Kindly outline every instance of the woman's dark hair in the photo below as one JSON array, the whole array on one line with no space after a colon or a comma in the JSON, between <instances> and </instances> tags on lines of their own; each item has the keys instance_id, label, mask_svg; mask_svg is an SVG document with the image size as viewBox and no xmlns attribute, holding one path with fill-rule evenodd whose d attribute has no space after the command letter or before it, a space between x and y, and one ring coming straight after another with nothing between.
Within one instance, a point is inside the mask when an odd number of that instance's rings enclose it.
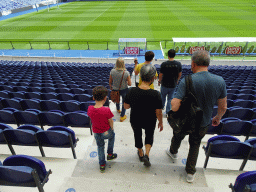
<instances>
[{"instance_id":1,"label":"woman's dark hair","mask_svg":"<svg viewBox=\"0 0 256 192\"><path fill-rule=\"evenodd\" d=\"M145 53L145 59L146 61L150 61L153 60L154 56L155 56L153 52L151 51L149 51Z\"/></svg>"},{"instance_id":2,"label":"woman's dark hair","mask_svg":"<svg viewBox=\"0 0 256 192\"><path fill-rule=\"evenodd\" d=\"M174 58L176 54L176 53L174 49L170 49L168 52L168 56L171 58Z\"/></svg>"},{"instance_id":3,"label":"woman's dark hair","mask_svg":"<svg viewBox=\"0 0 256 192\"><path fill-rule=\"evenodd\" d=\"M154 66L150 64L145 64L147 65L143 65L140 71L140 76L142 81L146 82L150 82L155 76L156 74L156 70L155 66Z\"/></svg>"},{"instance_id":4,"label":"woman's dark hair","mask_svg":"<svg viewBox=\"0 0 256 192\"><path fill-rule=\"evenodd\" d=\"M94 88L93 89L93 96L96 101L100 101L104 100L104 99L108 94L108 89L103 86L99 85L101 86L98 86Z\"/></svg>"}]
</instances>

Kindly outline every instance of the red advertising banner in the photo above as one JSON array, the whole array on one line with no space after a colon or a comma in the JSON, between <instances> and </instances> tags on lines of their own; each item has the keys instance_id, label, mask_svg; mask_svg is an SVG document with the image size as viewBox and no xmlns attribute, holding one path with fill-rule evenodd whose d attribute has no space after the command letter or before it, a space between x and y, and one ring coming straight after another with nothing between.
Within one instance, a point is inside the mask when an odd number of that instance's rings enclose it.
<instances>
[{"instance_id":1,"label":"red advertising banner","mask_svg":"<svg viewBox=\"0 0 256 192\"><path fill-rule=\"evenodd\" d=\"M139 47L126 47L125 50L125 54L132 55L138 55L139 53Z\"/></svg>"},{"instance_id":2,"label":"red advertising banner","mask_svg":"<svg viewBox=\"0 0 256 192\"><path fill-rule=\"evenodd\" d=\"M231 55L236 54L240 54L241 52L241 47L227 47L225 51L226 52L224 53L229 55L230 54Z\"/></svg>"},{"instance_id":3,"label":"red advertising banner","mask_svg":"<svg viewBox=\"0 0 256 192\"><path fill-rule=\"evenodd\" d=\"M190 54L192 54L196 51L203 50L205 50L205 47L204 46L200 47L196 46L197 47L191 47L190 50Z\"/></svg>"}]
</instances>

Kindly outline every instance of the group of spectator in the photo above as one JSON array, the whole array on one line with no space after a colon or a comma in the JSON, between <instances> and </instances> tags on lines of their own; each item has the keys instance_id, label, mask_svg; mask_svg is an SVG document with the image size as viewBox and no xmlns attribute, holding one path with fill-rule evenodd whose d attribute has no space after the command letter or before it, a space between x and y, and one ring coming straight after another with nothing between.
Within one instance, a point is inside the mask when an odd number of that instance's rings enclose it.
<instances>
[{"instance_id":1,"label":"group of spectator","mask_svg":"<svg viewBox=\"0 0 256 192\"><path fill-rule=\"evenodd\" d=\"M153 146L154 134L157 119L160 132L163 130L163 118L162 111L165 105L167 96L166 115L171 110L175 112L178 111L186 92L185 78L180 80L182 73L182 67L180 62L174 60L175 54L175 50L168 50L168 61L161 63L158 85L161 85L160 92L154 89L154 82L158 77L156 69L151 63L155 54L151 51L145 52L145 62L137 65L137 59L135 59L135 64L134 71L135 75L140 74L138 87L130 87L128 90L128 85L131 86L131 78L129 73L125 68L124 60L120 58L117 59L115 68L111 70L110 75L109 82L111 90L119 90L119 87L124 70L125 71L120 89L120 94L122 98L122 112L120 109L120 103L116 103L117 112L121 113L120 122L124 121L127 118L125 114L126 110L131 108L130 119L130 123L134 133L135 142L135 146L138 150L138 156L147 168L151 165L149 158L150 149ZM193 182L196 171L196 165L200 144L207 131L211 121L211 116L213 111L213 107L217 101L218 107L218 113L212 120L212 126L219 126L220 120L225 113L227 106L227 94L225 81L222 77L209 73L208 68L210 61L210 56L208 52L204 51L197 51L192 55L191 64L191 69L193 73L192 78L193 85L200 108L203 110L203 119L200 126L191 133L182 131L177 134L173 132L171 144L166 151L169 156L173 159L177 159L178 150L182 141L186 135L189 135L189 141L190 147L185 170L187 173L187 182ZM92 123L92 127L98 148L100 171L104 173L106 164L104 150L104 139L108 139L107 161L117 158L117 154L113 152L115 136L112 117L114 116L109 107L103 107L107 98L108 90L102 86L98 86L93 89L93 98L96 102L95 106L88 107L88 115L91 119ZM142 129L145 129L145 154L143 150L142 133Z\"/></svg>"}]
</instances>

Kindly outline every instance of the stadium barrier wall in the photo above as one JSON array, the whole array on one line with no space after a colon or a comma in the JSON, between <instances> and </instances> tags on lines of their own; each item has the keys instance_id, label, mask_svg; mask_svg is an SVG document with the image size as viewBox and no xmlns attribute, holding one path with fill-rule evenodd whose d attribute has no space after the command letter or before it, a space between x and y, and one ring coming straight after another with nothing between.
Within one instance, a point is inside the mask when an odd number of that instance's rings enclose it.
<instances>
[{"instance_id":1,"label":"stadium barrier wall","mask_svg":"<svg viewBox=\"0 0 256 192\"><path fill-rule=\"evenodd\" d=\"M0 11L0 16L1 18L2 14Z\"/></svg>"},{"instance_id":2,"label":"stadium barrier wall","mask_svg":"<svg viewBox=\"0 0 256 192\"><path fill-rule=\"evenodd\" d=\"M90 63L111 63L115 64L117 58L70 58L64 57L66 58L60 57L36 57L16 56L0 56L0 60L17 61L35 61L54 62L71 62ZM243 65L250 66L255 66L255 61L243 60L239 61L235 60L211 60L210 65L229 65L239 66ZM158 60L153 60L152 63L154 65L156 64L161 65L164 61L168 61L165 59L156 59ZM191 65L191 60L181 60L177 59L177 61L179 61L184 65ZM134 64L133 58L132 57L130 58L124 58L126 64Z\"/></svg>"},{"instance_id":3,"label":"stadium barrier wall","mask_svg":"<svg viewBox=\"0 0 256 192\"><path fill-rule=\"evenodd\" d=\"M26 11L33 9L33 6L28 6L26 7L21 8L10 10L13 12L11 13L16 13Z\"/></svg>"}]
</instances>

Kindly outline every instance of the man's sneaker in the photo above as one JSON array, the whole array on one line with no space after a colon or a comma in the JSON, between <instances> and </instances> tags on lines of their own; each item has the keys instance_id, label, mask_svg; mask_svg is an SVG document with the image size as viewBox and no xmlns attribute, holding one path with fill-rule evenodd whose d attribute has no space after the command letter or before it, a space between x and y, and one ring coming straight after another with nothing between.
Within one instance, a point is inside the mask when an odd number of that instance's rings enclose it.
<instances>
[{"instance_id":1,"label":"man's sneaker","mask_svg":"<svg viewBox=\"0 0 256 192\"><path fill-rule=\"evenodd\" d=\"M117 158L117 155L118 154L114 153L111 155L108 154L107 157L107 161L109 161L113 160Z\"/></svg>"},{"instance_id":2,"label":"man's sneaker","mask_svg":"<svg viewBox=\"0 0 256 192\"><path fill-rule=\"evenodd\" d=\"M105 163L104 165L100 165L100 172L103 173L105 172Z\"/></svg>"},{"instance_id":3,"label":"man's sneaker","mask_svg":"<svg viewBox=\"0 0 256 192\"><path fill-rule=\"evenodd\" d=\"M143 160L145 166L147 167L151 166L151 163L149 161L149 157L146 155L145 155L142 160Z\"/></svg>"},{"instance_id":4,"label":"man's sneaker","mask_svg":"<svg viewBox=\"0 0 256 192\"><path fill-rule=\"evenodd\" d=\"M178 159L177 154L173 154L170 152L170 148L167 148L166 153L173 159Z\"/></svg>"},{"instance_id":5,"label":"man's sneaker","mask_svg":"<svg viewBox=\"0 0 256 192\"><path fill-rule=\"evenodd\" d=\"M191 175L193 174L187 174L187 182L192 183L194 180L196 173L195 174Z\"/></svg>"}]
</instances>

